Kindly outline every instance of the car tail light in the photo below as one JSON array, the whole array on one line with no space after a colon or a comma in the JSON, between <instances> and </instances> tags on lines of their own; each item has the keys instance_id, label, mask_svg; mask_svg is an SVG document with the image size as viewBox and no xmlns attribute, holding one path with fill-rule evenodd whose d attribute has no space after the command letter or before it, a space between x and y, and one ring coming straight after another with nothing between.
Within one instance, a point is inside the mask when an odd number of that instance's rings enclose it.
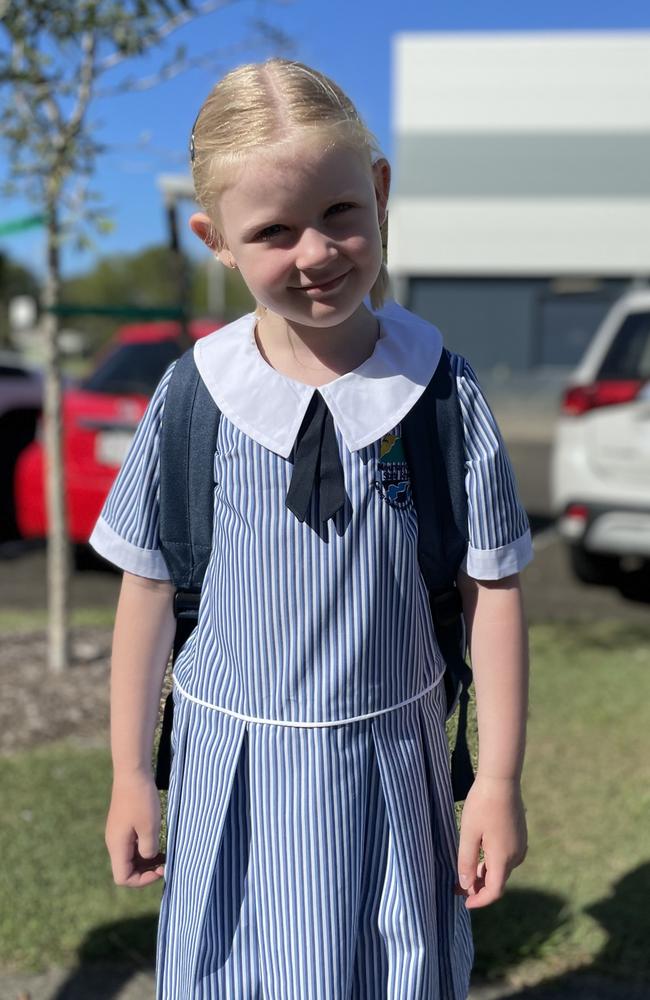
<instances>
[{"instance_id":1,"label":"car tail light","mask_svg":"<svg viewBox=\"0 0 650 1000\"><path fill-rule=\"evenodd\" d=\"M597 408L630 402L635 399L644 384L643 380L602 380L588 385L568 387L562 401L562 412L567 415L580 415Z\"/></svg>"},{"instance_id":2,"label":"car tail light","mask_svg":"<svg viewBox=\"0 0 650 1000\"><path fill-rule=\"evenodd\" d=\"M584 504L573 503L568 506L560 519L559 527L562 535L568 539L578 539L584 534L587 524L589 516L589 508Z\"/></svg>"}]
</instances>

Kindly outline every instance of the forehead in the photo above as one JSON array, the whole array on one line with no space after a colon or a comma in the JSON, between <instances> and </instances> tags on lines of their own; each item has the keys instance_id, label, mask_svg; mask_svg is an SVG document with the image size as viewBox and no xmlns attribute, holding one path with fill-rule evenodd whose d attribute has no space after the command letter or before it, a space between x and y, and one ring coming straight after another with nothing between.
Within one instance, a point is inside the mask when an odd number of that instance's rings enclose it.
<instances>
[{"instance_id":1,"label":"forehead","mask_svg":"<svg viewBox=\"0 0 650 1000\"><path fill-rule=\"evenodd\" d=\"M311 203L315 197L325 201L344 193L365 193L372 189L373 181L369 155L366 151L345 145L307 139L301 139L249 155L219 198L221 214L259 213L271 215L303 205L307 196Z\"/></svg>"}]
</instances>

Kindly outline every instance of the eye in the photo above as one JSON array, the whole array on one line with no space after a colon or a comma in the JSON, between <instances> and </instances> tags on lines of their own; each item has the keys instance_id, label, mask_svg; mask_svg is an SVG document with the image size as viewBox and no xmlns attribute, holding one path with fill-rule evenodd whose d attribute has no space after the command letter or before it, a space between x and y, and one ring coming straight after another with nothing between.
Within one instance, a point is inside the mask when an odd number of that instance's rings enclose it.
<instances>
[{"instance_id":1,"label":"eye","mask_svg":"<svg viewBox=\"0 0 650 1000\"><path fill-rule=\"evenodd\" d=\"M333 205L327 210L326 215L336 214L340 214L348 211L356 207L351 203L341 202Z\"/></svg>"},{"instance_id":2,"label":"eye","mask_svg":"<svg viewBox=\"0 0 650 1000\"><path fill-rule=\"evenodd\" d=\"M264 242L272 239L285 230L285 227L279 224L274 224L263 229L255 235L254 240Z\"/></svg>"}]
</instances>

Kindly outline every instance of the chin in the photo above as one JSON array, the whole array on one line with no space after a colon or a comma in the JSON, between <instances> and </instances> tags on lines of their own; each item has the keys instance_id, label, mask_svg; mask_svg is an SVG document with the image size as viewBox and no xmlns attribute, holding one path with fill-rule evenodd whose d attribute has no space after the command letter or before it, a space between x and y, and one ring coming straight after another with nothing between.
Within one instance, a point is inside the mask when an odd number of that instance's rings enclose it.
<instances>
[{"instance_id":1,"label":"chin","mask_svg":"<svg viewBox=\"0 0 650 1000\"><path fill-rule=\"evenodd\" d=\"M314 309L310 315L301 319L289 320L291 322L300 323L305 326L310 326L315 328L326 329L340 326L348 321L356 314L363 303L361 301L353 307L343 310L331 308L320 308Z\"/></svg>"},{"instance_id":2,"label":"chin","mask_svg":"<svg viewBox=\"0 0 650 1000\"><path fill-rule=\"evenodd\" d=\"M287 322L319 328L329 328L343 324L355 315L364 306L364 299L368 293L364 291L364 295L356 294L353 299L338 302L334 300L312 301L309 309L296 310L292 309L276 310Z\"/></svg>"}]
</instances>

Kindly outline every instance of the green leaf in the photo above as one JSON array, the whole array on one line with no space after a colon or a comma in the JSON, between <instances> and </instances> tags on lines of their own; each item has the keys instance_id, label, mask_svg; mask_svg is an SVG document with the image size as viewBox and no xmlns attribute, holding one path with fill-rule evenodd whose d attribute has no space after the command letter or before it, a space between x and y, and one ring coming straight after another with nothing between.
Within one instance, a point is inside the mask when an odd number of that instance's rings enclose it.
<instances>
[{"instance_id":1,"label":"green leaf","mask_svg":"<svg viewBox=\"0 0 650 1000\"><path fill-rule=\"evenodd\" d=\"M103 235L107 235L115 231L115 221L106 217L102 217L95 220L95 225L99 233Z\"/></svg>"}]
</instances>

